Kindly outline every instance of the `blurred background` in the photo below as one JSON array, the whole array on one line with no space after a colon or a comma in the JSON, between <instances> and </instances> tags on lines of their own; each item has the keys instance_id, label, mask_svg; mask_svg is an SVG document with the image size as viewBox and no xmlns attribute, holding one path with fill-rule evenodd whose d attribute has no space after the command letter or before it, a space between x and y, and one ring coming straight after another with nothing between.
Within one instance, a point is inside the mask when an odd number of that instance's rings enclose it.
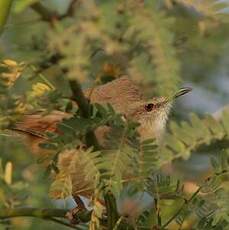
<instances>
[{"instance_id":1,"label":"blurred background","mask_svg":"<svg viewBox=\"0 0 229 230\"><path fill-rule=\"evenodd\" d=\"M157 11L161 12L160 19L164 23L156 22L157 27L154 32L155 38L159 34L165 37L165 46L172 47L174 53L170 54L170 49L165 55L175 66L168 78L174 78L176 87L187 86L193 87L193 91L184 97L180 98L173 107L170 118L178 121L187 119L189 113L194 112L200 115L209 114L217 115L223 107L228 105L229 98L229 29L227 12L229 12L228 6L214 8L217 2L229 3L225 1L188 1L162 0L154 1L155 10L152 15ZM40 20L39 9L30 6L39 1L33 0L19 0L13 2L11 13L0 39L0 60L10 59L32 65L39 69L45 67L42 73L65 96L69 96L69 90L63 76L57 67L50 62L57 48L61 42L70 43L75 41L78 45L71 52L83 52L78 47L82 38L75 35L72 39L60 41L61 36L78 21L78 16L67 17L53 26L44 20ZM4 172L7 162L12 162L13 168L13 179L17 193L13 199L11 194L7 194L0 191L0 201L8 201L4 205L0 204L2 206L20 205L20 201L32 206L52 207L52 203L47 196L49 183L44 176L45 171L40 169L27 149L19 139L3 133L0 136L0 155L2 167L0 174ZM134 64L145 67L135 70L126 58L114 52L107 53L97 49L92 56L90 69L91 73L89 80L94 79L98 76L107 75L114 77L120 73L126 73L142 87L145 96L149 98L156 94L163 94L165 89L163 83L166 79L161 82L153 79L157 72L152 68L148 67L148 57L142 53L137 55ZM209 151L202 149L193 153L188 160L176 159L171 170L189 181L194 181L207 175L210 168L209 156L215 154L215 150ZM91 11L102 9L107 13L105 29L110 28L110 33L116 34L113 24L118 20L113 14L115 2L106 3L96 0L92 9L89 3L88 10L93 18ZM23 229L55 229L58 225L54 223L48 223L35 219L17 218L12 221ZM30 70L25 71L24 78L18 80L14 89L17 94L23 93L31 88L33 84L42 80L33 76L34 72ZM55 11L57 15L64 15L72 0L47 0L40 2L51 11ZM143 31L143 35L150 32L146 29L151 29L151 20ZM120 16L118 23L125 29L125 20ZM132 23L141 28L141 18ZM128 43L134 49L138 49L134 41ZM88 26L90 33L98 36L94 30ZM206 8L198 7L199 2L205 4ZM71 55L69 50L69 59L74 59L76 55ZM75 3L76 14L82 13L77 11L78 3ZM90 86L90 81L86 81L84 87ZM112 49L115 43L106 49ZM63 107L65 102L60 102ZM175 75L179 75L178 81ZM74 60L71 64L67 63L74 66ZM7 200L8 195L12 198ZM6 224L1 227L5 229ZM157 86L160 90L156 91Z\"/></svg>"}]
</instances>

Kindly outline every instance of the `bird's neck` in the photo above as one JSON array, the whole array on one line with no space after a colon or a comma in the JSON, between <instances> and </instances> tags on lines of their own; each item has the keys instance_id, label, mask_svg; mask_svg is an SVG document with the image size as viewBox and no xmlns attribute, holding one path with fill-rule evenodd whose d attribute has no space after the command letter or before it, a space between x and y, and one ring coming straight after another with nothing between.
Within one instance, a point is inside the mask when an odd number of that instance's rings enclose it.
<instances>
[{"instance_id":1,"label":"bird's neck","mask_svg":"<svg viewBox=\"0 0 229 230\"><path fill-rule=\"evenodd\" d=\"M149 139L154 139L160 140L163 136L164 131L165 129L167 118L168 117L167 114L163 114L165 115L159 115L158 118L157 118L153 120L147 120L141 123L141 124L138 131L139 131L140 135L142 140Z\"/></svg>"}]
</instances>

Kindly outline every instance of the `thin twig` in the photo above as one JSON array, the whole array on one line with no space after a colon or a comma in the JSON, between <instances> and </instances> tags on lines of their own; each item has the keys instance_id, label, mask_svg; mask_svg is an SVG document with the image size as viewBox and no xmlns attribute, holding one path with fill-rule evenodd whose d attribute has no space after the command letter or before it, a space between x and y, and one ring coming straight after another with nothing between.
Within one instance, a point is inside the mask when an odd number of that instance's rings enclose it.
<instances>
[{"instance_id":1,"label":"thin twig","mask_svg":"<svg viewBox=\"0 0 229 230\"><path fill-rule=\"evenodd\" d=\"M73 94L73 98L72 99L78 104L80 113L81 113L82 117L86 118L90 118L91 108L89 101L86 98L77 80L69 80L69 84ZM86 137L86 143L88 147L89 147L93 146L95 151L102 148L100 147L97 139L93 131L88 131L86 134L85 139Z\"/></svg>"},{"instance_id":2,"label":"thin twig","mask_svg":"<svg viewBox=\"0 0 229 230\"><path fill-rule=\"evenodd\" d=\"M188 200L184 201L182 205L176 213L162 226L161 229L165 229L175 218L179 215L185 206L189 205L190 202L195 198L202 188L203 187L199 187Z\"/></svg>"},{"instance_id":3,"label":"thin twig","mask_svg":"<svg viewBox=\"0 0 229 230\"><path fill-rule=\"evenodd\" d=\"M46 219L49 220L50 220L56 223L69 227L73 229L77 229L77 227L73 225L58 219L53 217L49 218Z\"/></svg>"},{"instance_id":4,"label":"thin twig","mask_svg":"<svg viewBox=\"0 0 229 230\"><path fill-rule=\"evenodd\" d=\"M121 223L124 218L125 217L121 216L116 223L113 229L114 230L118 230L118 226L119 227Z\"/></svg>"}]
</instances>

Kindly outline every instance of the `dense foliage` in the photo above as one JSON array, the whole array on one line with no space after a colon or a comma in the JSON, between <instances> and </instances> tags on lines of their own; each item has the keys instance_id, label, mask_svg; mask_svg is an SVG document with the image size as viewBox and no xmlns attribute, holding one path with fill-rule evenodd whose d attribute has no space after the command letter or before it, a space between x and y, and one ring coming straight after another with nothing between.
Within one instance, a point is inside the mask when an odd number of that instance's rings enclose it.
<instances>
[{"instance_id":1,"label":"dense foliage","mask_svg":"<svg viewBox=\"0 0 229 230\"><path fill-rule=\"evenodd\" d=\"M229 48L227 39L229 34L228 2L213 0L160 0L92 1L22 0L18 1L2 0L0 4L0 57L1 61L0 68L0 154L0 228L7 229L13 226L23 229L59 228L92 229L227 229L229 225L228 186L229 144L229 110L225 105L218 114L208 114L200 110L193 111L182 104L175 104L165 134L159 144L154 138L141 141L136 130L139 124L124 118L121 114L117 114L111 105L89 104L81 92L89 87L93 88L127 74L141 89L146 99L155 96L169 96L186 83L216 93L225 104L229 94L214 87L217 72L222 64L226 66L224 57ZM27 148L19 134L9 131L25 114L40 111L44 114L49 114L53 109L74 114L69 118L65 119L58 125L60 133L40 133L49 140L41 144L44 154L35 158ZM82 195L82 191L90 191L91 209L80 211L76 214L77 224L73 226L65 216L68 208L65 204L59 209L52 200ZM200 171L195 170L195 162L188 161L191 166L187 169L179 167L194 155L206 156L212 162ZM113 129L107 138L105 146L100 145L94 134L96 129L105 125ZM74 153L65 168L60 164L61 154L66 151ZM27 216L37 217L32 220Z\"/></svg>"}]
</instances>

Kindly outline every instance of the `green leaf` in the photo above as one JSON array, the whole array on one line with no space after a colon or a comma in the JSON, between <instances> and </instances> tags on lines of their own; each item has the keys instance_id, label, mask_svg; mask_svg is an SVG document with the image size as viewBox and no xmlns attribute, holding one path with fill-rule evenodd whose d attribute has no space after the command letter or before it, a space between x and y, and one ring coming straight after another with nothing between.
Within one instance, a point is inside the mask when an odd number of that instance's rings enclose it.
<instances>
[{"instance_id":1,"label":"green leaf","mask_svg":"<svg viewBox=\"0 0 229 230\"><path fill-rule=\"evenodd\" d=\"M204 120L204 122L209 129L216 138L217 139L222 139L224 137L225 133L220 123L215 120L212 116L208 115L207 115Z\"/></svg>"},{"instance_id":2,"label":"green leaf","mask_svg":"<svg viewBox=\"0 0 229 230\"><path fill-rule=\"evenodd\" d=\"M229 112L228 111L224 111L222 114L221 121L223 125L224 129L229 137Z\"/></svg>"},{"instance_id":3,"label":"green leaf","mask_svg":"<svg viewBox=\"0 0 229 230\"><path fill-rule=\"evenodd\" d=\"M195 127L195 135L197 140L200 141L204 139L208 141L211 137L210 138L210 133L208 129L198 116L196 114L192 113L190 117L190 120L192 127Z\"/></svg>"},{"instance_id":4,"label":"green leaf","mask_svg":"<svg viewBox=\"0 0 229 230\"><path fill-rule=\"evenodd\" d=\"M189 145L190 141L191 141L190 138L192 138L192 137L186 128L182 128L184 129L180 128L180 127L176 122L172 121L171 123L170 121L170 128L172 132L174 135L175 136L184 143L184 144ZM184 123L183 124L184 126Z\"/></svg>"},{"instance_id":5,"label":"green leaf","mask_svg":"<svg viewBox=\"0 0 229 230\"><path fill-rule=\"evenodd\" d=\"M15 1L14 7L14 11L17 13L20 13L21 12L34 3L38 2L39 1L41 0L21 0L19 1Z\"/></svg>"},{"instance_id":6,"label":"green leaf","mask_svg":"<svg viewBox=\"0 0 229 230\"><path fill-rule=\"evenodd\" d=\"M4 28L6 22L9 15L10 10L13 0L1 0L0 3L0 34L1 34Z\"/></svg>"}]
</instances>

